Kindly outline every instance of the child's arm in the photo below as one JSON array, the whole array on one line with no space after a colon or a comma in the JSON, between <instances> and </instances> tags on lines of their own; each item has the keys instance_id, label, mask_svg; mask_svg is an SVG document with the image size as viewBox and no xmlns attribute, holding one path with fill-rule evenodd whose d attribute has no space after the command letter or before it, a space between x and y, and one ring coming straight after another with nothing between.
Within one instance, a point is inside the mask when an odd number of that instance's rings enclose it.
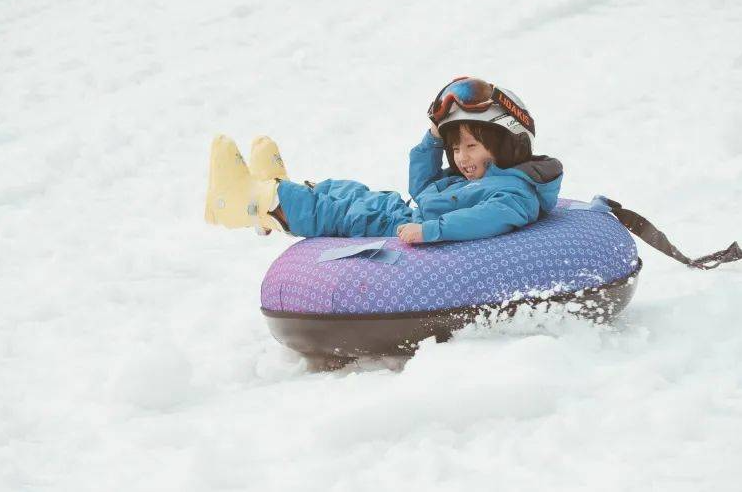
<instances>
[{"instance_id":1,"label":"child's arm","mask_svg":"<svg viewBox=\"0 0 742 494\"><path fill-rule=\"evenodd\" d=\"M409 186L408 190L410 195L417 204L417 195L424 190L429 184L439 179L443 178L442 167L442 159L444 148L442 139L433 136L430 131L426 131L425 135L420 143L410 151L409 178Z\"/></svg>"},{"instance_id":2,"label":"child's arm","mask_svg":"<svg viewBox=\"0 0 742 494\"><path fill-rule=\"evenodd\" d=\"M442 215L437 219L422 222L423 242L472 240L491 237L509 232L518 227L522 227L537 220L539 212L539 202L536 195L521 189L507 189L497 192L494 196L475 206L457 210Z\"/></svg>"}]
</instances>

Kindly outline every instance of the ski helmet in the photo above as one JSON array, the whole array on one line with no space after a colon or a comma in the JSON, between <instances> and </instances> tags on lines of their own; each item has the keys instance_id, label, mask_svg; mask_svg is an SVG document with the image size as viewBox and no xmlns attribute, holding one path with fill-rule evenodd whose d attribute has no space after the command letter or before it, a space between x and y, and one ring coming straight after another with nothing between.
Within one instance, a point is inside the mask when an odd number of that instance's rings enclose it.
<instances>
[{"instance_id":1,"label":"ski helmet","mask_svg":"<svg viewBox=\"0 0 742 494\"><path fill-rule=\"evenodd\" d=\"M443 88L430 106L428 113L429 118L438 126L439 130L454 122L459 123L469 121L481 122L501 127L516 136L525 133L532 148L535 137L535 124L525 105L519 97L508 89L496 86L483 80L469 77L459 77Z\"/></svg>"}]
</instances>

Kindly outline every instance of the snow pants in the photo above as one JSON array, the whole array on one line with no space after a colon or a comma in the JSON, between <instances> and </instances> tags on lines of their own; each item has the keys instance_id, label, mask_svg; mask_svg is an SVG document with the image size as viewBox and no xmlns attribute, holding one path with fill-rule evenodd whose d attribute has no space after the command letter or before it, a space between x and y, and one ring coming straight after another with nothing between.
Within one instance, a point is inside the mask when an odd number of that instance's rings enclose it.
<instances>
[{"instance_id":1,"label":"snow pants","mask_svg":"<svg viewBox=\"0 0 742 494\"><path fill-rule=\"evenodd\" d=\"M385 237L396 236L396 229L399 225L412 222L412 209L405 204L399 193L392 191L370 191L367 186L357 181L329 179L316 184L313 188L282 179L278 188L279 203L286 217L290 232L298 236L309 237L329 236L340 237Z\"/></svg>"}]
</instances>

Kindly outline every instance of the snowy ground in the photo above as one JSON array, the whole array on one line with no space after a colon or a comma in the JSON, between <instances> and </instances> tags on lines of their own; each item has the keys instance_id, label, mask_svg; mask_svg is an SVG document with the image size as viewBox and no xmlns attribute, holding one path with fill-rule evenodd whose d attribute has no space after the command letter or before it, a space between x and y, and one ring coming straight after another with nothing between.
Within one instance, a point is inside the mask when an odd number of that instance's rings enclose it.
<instances>
[{"instance_id":1,"label":"snowy ground","mask_svg":"<svg viewBox=\"0 0 742 494\"><path fill-rule=\"evenodd\" d=\"M0 489L742 489L742 330L738 310L742 296L742 262L708 272L695 272L639 244L645 266L635 300L611 328L570 320L516 321L496 329L469 326L448 344L427 344L398 372L372 361L331 373L308 373L305 360L273 341L260 314L260 281L272 261L295 239L210 227L202 221L209 141L216 132L231 134L244 148L258 132L274 136L294 179L354 178L376 189L407 191L407 153L427 128L425 113L431 96L454 75L475 74L516 90L534 112L538 131L537 152L559 157L567 167L561 195L585 200L600 192L649 217L689 256L703 255L742 239L742 4L733 1L631 2L579 0L539 2L315 2L4 1L0 11Z\"/></svg>"}]
</instances>

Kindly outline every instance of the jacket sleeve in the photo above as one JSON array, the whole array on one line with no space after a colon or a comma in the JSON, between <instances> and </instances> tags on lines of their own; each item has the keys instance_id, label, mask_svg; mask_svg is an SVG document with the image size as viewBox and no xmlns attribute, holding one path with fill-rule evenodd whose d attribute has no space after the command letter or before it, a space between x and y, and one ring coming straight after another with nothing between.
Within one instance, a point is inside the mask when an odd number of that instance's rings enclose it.
<instances>
[{"instance_id":1,"label":"jacket sleeve","mask_svg":"<svg viewBox=\"0 0 742 494\"><path fill-rule=\"evenodd\" d=\"M472 240L491 237L509 232L516 228L524 226L537 220L539 211L539 203L536 194L521 189L502 190L486 200L472 207L456 210L442 215L437 219L422 222L423 242L452 241Z\"/></svg>"},{"instance_id":2,"label":"jacket sleeve","mask_svg":"<svg viewBox=\"0 0 742 494\"><path fill-rule=\"evenodd\" d=\"M409 172L409 186L408 190L410 195L417 204L417 196L431 183L443 177L442 166L442 158L444 150L443 140L433 136L428 130L420 143L410 151Z\"/></svg>"}]
</instances>

